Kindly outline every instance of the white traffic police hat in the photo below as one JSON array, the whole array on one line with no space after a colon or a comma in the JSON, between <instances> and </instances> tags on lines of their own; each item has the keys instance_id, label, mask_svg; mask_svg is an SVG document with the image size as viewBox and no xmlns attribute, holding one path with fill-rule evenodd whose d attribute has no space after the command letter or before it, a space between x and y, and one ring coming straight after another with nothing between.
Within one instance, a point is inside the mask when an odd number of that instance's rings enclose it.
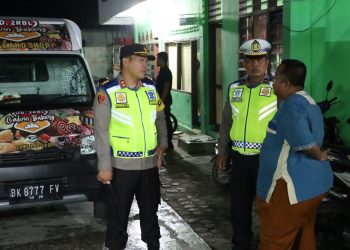
<instances>
[{"instance_id":1,"label":"white traffic police hat","mask_svg":"<svg viewBox=\"0 0 350 250\"><path fill-rule=\"evenodd\" d=\"M261 39L253 39L245 42L241 45L239 49L239 53L243 53L246 56L256 56L267 55L267 53L271 48L271 44L265 40Z\"/></svg>"}]
</instances>

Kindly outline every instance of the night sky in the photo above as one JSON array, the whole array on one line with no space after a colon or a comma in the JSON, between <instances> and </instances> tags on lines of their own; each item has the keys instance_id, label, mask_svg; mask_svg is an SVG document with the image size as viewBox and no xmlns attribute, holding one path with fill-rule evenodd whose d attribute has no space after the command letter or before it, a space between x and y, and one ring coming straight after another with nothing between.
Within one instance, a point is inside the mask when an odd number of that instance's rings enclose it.
<instances>
[{"instance_id":1,"label":"night sky","mask_svg":"<svg viewBox=\"0 0 350 250\"><path fill-rule=\"evenodd\" d=\"M20 1L12 0L2 0L0 6L0 16L19 16L42 17L46 17L65 18L70 19L76 22L80 27L85 28L90 27L94 27L99 25L98 20L98 0L24 0Z\"/></svg>"}]
</instances>

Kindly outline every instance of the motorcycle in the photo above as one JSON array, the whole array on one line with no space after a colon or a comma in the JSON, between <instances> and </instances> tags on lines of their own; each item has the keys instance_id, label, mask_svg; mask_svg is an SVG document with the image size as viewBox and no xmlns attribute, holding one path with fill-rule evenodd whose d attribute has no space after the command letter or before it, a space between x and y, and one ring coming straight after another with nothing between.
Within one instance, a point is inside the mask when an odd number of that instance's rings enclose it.
<instances>
[{"instance_id":1,"label":"motorcycle","mask_svg":"<svg viewBox=\"0 0 350 250\"><path fill-rule=\"evenodd\" d=\"M330 148L330 151L327 157L331 165L334 177L333 185L329 192L327 197L322 201L317 211L316 231L317 241L323 247L327 247L327 243L331 249L346 249L350 244L350 215L349 211L350 203L350 148L346 146L342 139L340 138L337 126L339 120L334 116L324 118L325 135L323 148ZM320 106L323 115L332 105L339 102L336 96L328 101L328 92L332 89L333 83L331 80L327 85L327 94L325 100L317 104ZM350 124L350 118L346 121Z\"/></svg>"},{"instance_id":2,"label":"motorcycle","mask_svg":"<svg viewBox=\"0 0 350 250\"><path fill-rule=\"evenodd\" d=\"M324 117L324 131L325 129L324 146L327 147L337 147L340 145L344 145L344 141L340 138L338 128L337 130L337 125L340 121L334 116L330 116L332 117ZM317 103L321 110L322 114L324 114L335 104L340 102L337 97L333 97L332 99L328 100L328 95L333 86L333 82L332 80L328 82L326 89L326 95L325 100Z\"/></svg>"},{"instance_id":3,"label":"motorcycle","mask_svg":"<svg viewBox=\"0 0 350 250\"><path fill-rule=\"evenodd\" d=\"M350 246L350 215L349 211L350 205L350 164L349 155L343 151L332 147L327 157L331 165L334 177L333 185L329 192L327 197L322 201L317 211L316 232L317 240L323 247L330 243L333 245L329 246L333 249L349 249L345 246Z\"/></svg>"}]
</instances>

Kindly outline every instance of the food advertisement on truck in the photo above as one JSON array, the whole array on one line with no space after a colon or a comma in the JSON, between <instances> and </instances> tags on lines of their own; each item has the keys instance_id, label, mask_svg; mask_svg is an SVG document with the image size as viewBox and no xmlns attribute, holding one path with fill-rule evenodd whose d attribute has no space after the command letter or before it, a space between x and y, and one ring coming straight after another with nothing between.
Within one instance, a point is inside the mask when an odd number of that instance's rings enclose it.
<instances>
[{"instance_id":1,"label":"food advertisement on truck","mask_svg":"<svg viewBox=\"0 0 350 250\"><path fill-rule=\"evenodd\" d=\"M93 135L92 122L92 111L90 110L61 109L61 110L18 111L5 114L4 113L0 114L0 154L17 153L28 151L35 151L55 149L62 149L77 148L81 143L81 138L86 136Z\"/></svg>"},{"instance_id":2,"label":"food advertisement on truck","mask_svg":"<svg viewBox=\"0 0 350 250\"><path fill-rule=\"evenodd\" d=\"M72 50L72 44L67 27L63 22L61 23L40 22L36 20L28 20L0 19L0 50L47 50Z\"/></svg>"}]
</instances>

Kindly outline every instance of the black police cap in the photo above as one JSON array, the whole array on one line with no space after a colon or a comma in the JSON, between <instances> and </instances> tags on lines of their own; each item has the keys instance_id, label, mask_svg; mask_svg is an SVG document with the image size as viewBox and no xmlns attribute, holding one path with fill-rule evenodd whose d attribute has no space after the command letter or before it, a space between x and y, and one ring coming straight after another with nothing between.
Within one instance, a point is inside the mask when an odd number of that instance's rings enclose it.
<instances>
[{"instance_id":1,"label":"black police cap","mask_svg":"<svg viewBox=\"0 0 350 250\"><path fill-rule=\"evenodd\" d=\"M149 60L155 60L155 56L150 54L149 51L145 45L141 44L132 44L130 45L126 45L121 48L120 53L120 59L122 59L122 58L134 55L138 56L145 57Z\"/></svg>"}]
</instances>

